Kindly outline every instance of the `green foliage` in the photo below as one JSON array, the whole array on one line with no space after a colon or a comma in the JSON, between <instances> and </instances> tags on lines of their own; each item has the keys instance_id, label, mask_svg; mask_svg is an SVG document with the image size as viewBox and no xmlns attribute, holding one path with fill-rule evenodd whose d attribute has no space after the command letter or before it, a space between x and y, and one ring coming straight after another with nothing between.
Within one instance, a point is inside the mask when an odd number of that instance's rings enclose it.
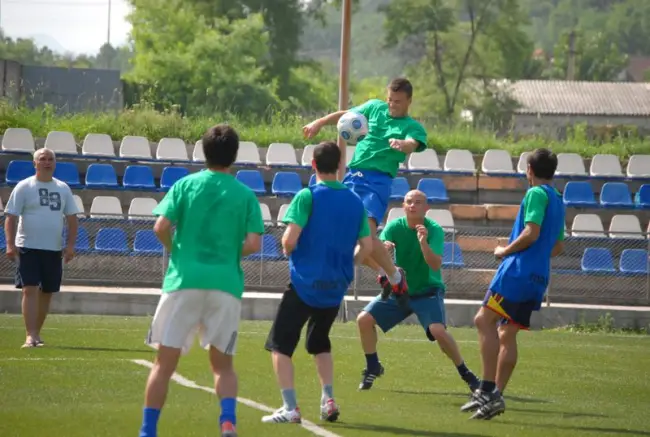
<instances>
[{"instance_id":1,"label":"green foliage","mask_svg":"<svg viewBox=\"0 0 650 437\"><path fill-rule=\"evenodd\" d=\"M609 334L650 335L650 326L646 327L632 328L617 328L615 325L615 320L609 312L604 315L599 317L597 322L590 323L585 321L583 314L579 323L569 325L563 328L558 329L558 331L567 331L577 333L585 333L592 334L605 333Z\"/></svg>"}]
</instances>

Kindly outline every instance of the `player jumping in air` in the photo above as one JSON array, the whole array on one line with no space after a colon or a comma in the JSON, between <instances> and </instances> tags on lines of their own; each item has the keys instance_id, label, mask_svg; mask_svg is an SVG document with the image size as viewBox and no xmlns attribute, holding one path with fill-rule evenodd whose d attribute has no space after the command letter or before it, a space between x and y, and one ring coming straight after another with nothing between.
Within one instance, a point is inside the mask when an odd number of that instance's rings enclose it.
<instances>
[{"instance_id":1,"label":"player jumping in air","mask_svg":"<svg viewBox=\"0 0 650 437\"><path fill-rule=\"evenodd\" d=\"M427 201L425 194L417 190L412 190L405 196L403 206L406 216L388 222L380 237L386 247L395 249L397 264L405 270L409 279L409 292L403 295L379 296L365 307L357 319L362 346L368 363L367 367L371 375L380 375L383 371L376 352L377 340L376 326L387 332L415 312L430 341L437 341L440 348L455 365L461 377L473 392L478 388L479 382L476 376L467 368L455 341L446 328L444 300L445 288L441 273L444 244L444 232L441 226L433 220L426 217ZM368 391L374 382L368 378L361 382L359 389Z\"/></svg>"},{"instance_id":2,"label":"player jumping in air","mask_svg":"<svg viewBox=\"0 0 650 437\"><path fill-rule=\"evenodd\" d=\"M366 212L360 199L344 185L337 181L337 172L342 154L335 142L324 142L315 147L312 165L316 172L318 184L302 190L294 197L283 219L288 226L281 241L285 255L289 256L290 274L290 284L284 294L266 343L266 349L272 352L272 359L284 403L280 409L261 420L266 423L301 423L301 414L297 404L294 386L292 356L299 340L302 328L307 323L306 347L309 354L313 354L322 389L321 404L321 419L334 422L340 414L333 393L333 367L329 332L338 314L340 305L354 276L354 266L367 257L372 249L372 243Z\"/></svg>"},{"instance_id":3,"label":"player jumping in air","mask_svg":"<svg viewBox=\"0 0 650 437\"><path fill-rule=\"evenodd\" d=\"M407 79L398 78L391 81L387 88L387 101L374 99L350 110L364 115L368 121L369 131L365 138L356 145L355 152L343 182L347 186L360 197L367 211L373 244L371 254L363 263L378 273L378 281L384 290L385 295L390 293L403 294L407 292L408 287L404 271L395 266L387 250L377 236L377 228L381 223L386 212L391 191L392 181L396 176L400 163L404 162L408 154L426 150L427 134L422 125L407 114L412 101L413 87ZM323 126L336 124L347 111L338 111L310 123L303 128L304 135L308 138L316 136ZM363 380L372 381L381 374L372 374L372 369L366 368L363 372Z\"/></svg>"},{"instance_id":4,"label":"player jumping in air","mask_svg":"<svg viewBox=\"0 0 650 437\"><path fill-rule=\"evenodd\" d=\"M202 140L207 169L188 176L176 182L153 212L158 218L153 230L170 255L169 265L163 282L162 295L154 316L146 343L158 349L157 356L146 386L144 411L140 437L156 437L158 419L166 398L170 379L176 369L181 354L186 354L192 345L196 332L200 330L201 346L208 350L217 395L221 405L220 425L222 437L236 437L236 401L238 386L233 360L236 348L244 281L240 257L259 252L264 225L258 200L253 192L230 174L229 169L236 158L239 146L239 137L233 128L223 125L218 125L208 130ZM177 228L172 236L172 225Z\"/></svg>"},{"instance_id":5,"label":"player jumping in air","mask_svg":"<svg viewBox=\"0 0 650 437\"><path fill-rule=\"evenodd\" d=\"M520 329L529 329L532 312L539 310L549 281L551 258L561 253L563 249L565 218L565 208L560 194L551 185L558 163L556 155L547 149L537 149L528 157L527 178L530 186L522 202L507 246L497 246L493 254L502 261L490 285L484 301L474 320L478 331L483 367L483 378L479 389L474 392L470 401L461 407L462 412L475 411L471 418L488 420L505 411L505 402L502 394L514 370L517 360L517 346L516 335Z\"/></svg>"}]
</instances>

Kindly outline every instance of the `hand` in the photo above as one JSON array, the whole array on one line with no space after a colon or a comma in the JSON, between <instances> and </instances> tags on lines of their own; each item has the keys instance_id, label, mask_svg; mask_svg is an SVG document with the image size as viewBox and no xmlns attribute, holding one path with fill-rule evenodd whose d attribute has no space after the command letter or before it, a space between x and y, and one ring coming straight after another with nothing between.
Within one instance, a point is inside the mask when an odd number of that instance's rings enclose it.
<instances>
[{"instance_id":1,"label":"hand","mask_svg":"<svg viewBox=\"0 0 650 437\"><path fill-rule=\"evenodd\" d=\"M17 253L16 246L12 244L13 245L9 245L8 243L6 250L6 256L11 260L15 260L17 257Z\"/></svg>"},{"instance_id":2,"label":"hand","mask_svg":"<svg viewBox=\"0 0 650 437\"><path fill-rule=\"evenodd\" d=\"M320 120L320 119L314 121L303 127L303 134L305 138L310 139L316 136L320 131L322 127Z\"/></svg>"},{"instance_id":3,"label":"hand","mask_svg":"<svg viewBox=\"0 0 650 437\"><path fill-rule=\"evenodd\" d=\"M74 249L75 248L70 247L66 247L63 252L63 257L65 265L66 264L70 262L74 257L75 256Z\"/></svg>"},{"instance_id":4,"label":"hand","mask_svg":"<svg viewBox=\"0 0 650 437\"><path fill-rule=\"evenodd\" d=\"M505 255L506 257L506 247L502 246L497 246L494 251L494 256L498 259L502 259Z\"/></svg>"},{"instance_id":5,"label":"hand","mask_svg":"<svg viewBox=\"0 0 650 437\"><path fill-rule=\"evenodd\" d=\"M420 244L424 244L427 243L428 237L428 232L427 228L423 225L416 225L417 237Z\"/></svg>"},{"instance_id":6,"label":"hand","mask_svg":"<svg viewBox=\"0 0 650 437\"><path fill-rule=\"evenodd\" d=\"M404 152L403 147L404 149L405 142L404 140L396 139L389 139L389 144L391 148Z\"/></svg>"},{"instance_id":7,"label":"hand","mask_svg":"<svg viewBox=\"0 0 650 437\"><path fill-rule=\"evenodd\" d=\"M389 241L384 241L383 244L386 249L390 251L394 250L395 249L395 245L393 242Z\"/></svg>"}]
</instances>

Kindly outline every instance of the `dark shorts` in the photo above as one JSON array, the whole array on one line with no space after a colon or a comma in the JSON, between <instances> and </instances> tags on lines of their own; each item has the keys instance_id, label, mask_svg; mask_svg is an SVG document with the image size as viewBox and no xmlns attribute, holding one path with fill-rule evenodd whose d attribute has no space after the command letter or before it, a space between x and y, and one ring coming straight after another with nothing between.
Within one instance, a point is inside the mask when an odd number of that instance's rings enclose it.
<instances>
[{"instance_id":1,"label":"dark shorts","mask_svg":"<svg viewBox=\"0 0 650 437\"><path fill-rule=\"evenodd\" d=\"M539 310L541 306L539 301L533 300L518 302L514 302L505 298L499 294L488 290L483 301L483 306L498 314L501 318L501 324L514 324L525 330L530 329L530 322L533 311Z\"/></svg>"},{"instance_id":2,"label":"dark shorts","mask_svg":"<svg viewBox=\"0 0 650 437\"><path fill-rule=\"evenodd\" d=\"M338 315L340 306L325 308L318 308L310 306L303 302L292 285L290 284L284 294L280 303L278 311L265 344L265 350L276 352L291 357L300 339L302 329L307 322L306 343L307 352L312 355L331 352L331 343L329 337L330 330Z\"/></svg>"},{"instance_id":3,"label":"dark shorts","mask_svg":"<svg viewBox=\"0 0 650 437\"><path fill-rule=\"evenodd\" d=\"M403 321L412 314L416 315L427 336L430 341L436 341L428 328L433 324L439 324L446 325L446 316L444 304L444 293L437 289L433 289L419 296L410 296L408 300L408 307L400 305L393 294L385 302L379 295L365 307L364 311L372 315L377 325L381 328L383 332L387 332Z\"/></svg>"},{"instance_id":4,"label":"dark shorts","mask_svg":"<svg viewBox=\"0 0 650 437\"><path fill-rule=\"evenodd\" d=\"M59 292L62 279L63 269L62 251L55 251L25 248L18 247L18 261L15 282L16 288L21 288L24 286L40 286L41 290L46 293Z\"/></svg>"},{"instance_id":5,"label":"dark shorts","mask_svg":"<svg viewBox=\"0 0 650 437\"><path fill-rule=\"evenodd\" d=\"M390 197L393 178L388 174L376 171L351 169L344 177L343 183L361 199L367 212L368 217L374 219L377 225L381 224L386 213Z\"/></svg>"}]
</instances>

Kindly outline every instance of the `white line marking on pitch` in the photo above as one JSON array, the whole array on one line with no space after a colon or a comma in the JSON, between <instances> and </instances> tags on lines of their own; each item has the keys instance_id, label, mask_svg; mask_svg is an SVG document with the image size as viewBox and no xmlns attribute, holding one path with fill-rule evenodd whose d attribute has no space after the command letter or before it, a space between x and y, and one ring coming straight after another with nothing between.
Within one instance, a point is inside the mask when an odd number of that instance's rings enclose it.
<instances>
[{"instance_id":1,"label":"white line marking on pitch","mask_svg":"<svg viewBox=\"0 0 650 437\"><path fill-rule=\"evenodd\" d=\"M343 437L339 435L329 431L307 420L303 419L301 425L305 429L318 436L325 437ZM212 388L198 385L197 383L186 378L177 373L173 373L172 380L182 386L205 391L214 394L214 389ZM263 412L270 413L276 410L272 409L272 408L249 399L238 397L237 401L245 405ZM130 361L136 364L149 368L153 368L153 363L146 360L136 359ZM282 426L282 424L269 424L268 427L278 426Z\"/></svg>"}]
</instances>

